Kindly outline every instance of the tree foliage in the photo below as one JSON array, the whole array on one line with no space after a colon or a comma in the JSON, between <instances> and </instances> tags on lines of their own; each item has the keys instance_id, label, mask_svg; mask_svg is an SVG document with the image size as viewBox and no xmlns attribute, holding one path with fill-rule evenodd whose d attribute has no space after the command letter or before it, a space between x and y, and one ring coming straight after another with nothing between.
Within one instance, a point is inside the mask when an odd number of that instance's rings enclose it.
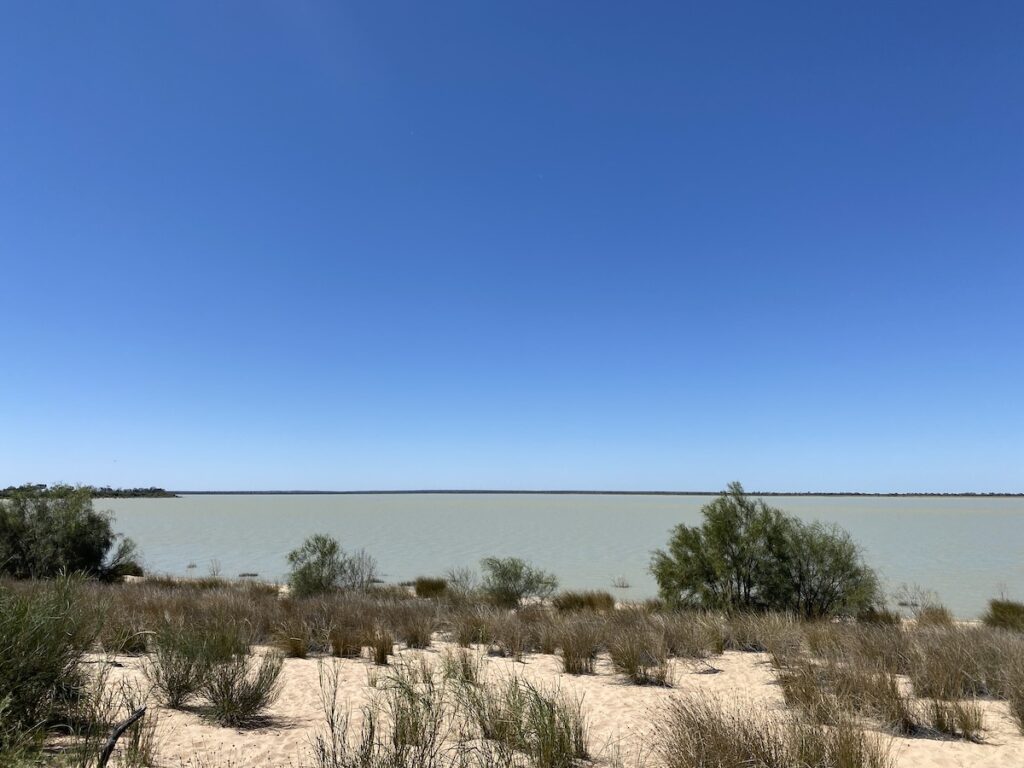
<instances>
[{"instance_id":1,"label":"tree foliage","mask_svg":"<svg viewBox=\"0 0 1024 768\"><path fill-rule=\"evenodd\" d=\"M511 557L505 558L489 557L481 560L481 566L484 572L482 587L489 599L497 605L510 608L517 607L527 598L547 598L553 594L558 585L557 578L552 574L535 567L520 558Z\"/></svg>"},{"instance_id":2,"label":"tree foliage","mask_svg":"<svg viewBox=\"0 0 1024 768\"><path fill-rule=\"evenodd\" d=\"M0 503L0 573L19 578L50 578L62 573L81 573L102 578L115 578L125 575L139 575L142 571L136 560L136 548L131 540L113 532L111 513L94 510L89 488L62 485L43 490L25 486Z\"/></svg>"},{"instance_id":3,"label":"tree foliage","mask_svg":"<svg viewBox=\"0 0 1024 768\"><path fill-rule=\"evenodd\" d=\"M673 531L667 550L654 552L651 569L657 581L662 598L672 604L731 611L781 610L811 617L857 612L876 602L877 581L873 572L863 563L859 550L847 533L837 527L805 523L747 495L739 483L732 483L717 499L702 508L703 522L698 526L678 525Z\"/></svg>"},{"instance_id":4,"label":"tree foliage","mask_svg":"<svg viewBox=\"0 0 1024 768\"><path fill-rule=\"evenodd\" d=\"M334 538L326 534L314 534L307 538L302 545L288 554L287 558L291 569L289 580L291 594L298 597L320 594L340 589L364 589L377 579L377 563L364 549L348 554Z\"/></svg>"}]
</instances>

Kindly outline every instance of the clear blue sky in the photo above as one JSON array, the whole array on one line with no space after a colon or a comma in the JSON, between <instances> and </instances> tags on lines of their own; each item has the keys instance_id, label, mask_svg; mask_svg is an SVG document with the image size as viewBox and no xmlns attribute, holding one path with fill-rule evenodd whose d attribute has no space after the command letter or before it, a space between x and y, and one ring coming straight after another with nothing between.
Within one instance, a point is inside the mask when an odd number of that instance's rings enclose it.
<instances>
[{"instance_id":1,"label":"clear blue sky","mask_svg":"<svg viewBox=\"0 0 1024 768\"><path fill-rule=\"evenodd\" d=\"M46 3L23 1L0 9L0 345L0 484L61 481L189 488L718 488L734 478L761 490L1024 490L1024 7L1019 2L943 3L168 2Z\"/></svg>"}]
</instances>

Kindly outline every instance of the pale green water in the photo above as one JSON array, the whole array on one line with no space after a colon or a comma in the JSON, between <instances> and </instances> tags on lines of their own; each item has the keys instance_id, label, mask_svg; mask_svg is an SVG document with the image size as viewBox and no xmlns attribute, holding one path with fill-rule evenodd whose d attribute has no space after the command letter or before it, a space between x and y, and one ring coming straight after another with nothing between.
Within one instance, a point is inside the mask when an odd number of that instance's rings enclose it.
<instances>
[{"instance_id":1,"label":"pale green water","mask_svg":"<svg viewBox=\"0 0 1024 768\"><path fill-rule=\"evenodd\" d=\"M647 571L651 551L666 544L670 528L679 522L696 523L706 497L558 495L381 495L190 496L174 499L110 499L96 504L115 513L118 530L136 539L151 572L204 575L215 559L226 577L252 571L267 579L281 579L286 572L285 555L311 533L331 533L348 549L363 547L376 557L388 582L439 574L453 566L473 566L486 555L518 555L556 573L565 587L608 589L626 600L653 596L657 588ZM934 590L959 617L975 617L983 611L987 600L1001 592L1018 599L1024 598L1024 498L987 498L773 497L768 502L800 517L838 523L850 531L889 587L912 582ZM611 590L611 579L622 576L632 585L628 590Z\"/></svg>"}]
</instances>

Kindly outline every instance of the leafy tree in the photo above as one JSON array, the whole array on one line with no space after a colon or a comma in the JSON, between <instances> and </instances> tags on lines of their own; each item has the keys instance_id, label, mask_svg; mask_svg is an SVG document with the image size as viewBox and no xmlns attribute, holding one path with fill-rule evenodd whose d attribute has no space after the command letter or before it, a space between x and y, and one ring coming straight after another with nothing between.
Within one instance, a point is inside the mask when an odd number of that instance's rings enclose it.
<instances>
[{"instance_id":1,"label":"leafy tree","mask_svg":"<svg viewBox=\"0 0 1024 768\"><path fill-rule=\"evenodd\" d=\"M769 596L764 593L775 591L782 576L775 565L787 523L781 512L768 506L761 500L748 497L739 483L733 483L717 499L703 507L704 523L698 527L680 525L675 528L667 552L657 550L651 566L663 598L670 603L726 610L730 609L751 610L765 607Z\"/></svg>"},{"instance_id":2,"label":"leafy tree","mask_svg":"<svg viewBox=\"0 0 1024 768\"><path fill-rule=\"evenodd\" d=\"M852 615L871 609L878 602L879 586L875 573L864 564L858 547L846 531L834 525L824 525L818 522L808 524L791 518L789 534L786 539L788 556L781 561L785 579L780 585L790 587L779 592L783 607L808 618L819 618L837 614Z\"/></svg>"},{"instance_id":3,"label":"leafy tree","mask_svg":"<svg viewBox=\"0 0 1024 768\"><path fill-rule=\"evenodd\" d=\"M362 549L349 555L334 538L325 534L314 534L306 539L301 546L288 554L287 558L291 568L289 582L291 594L300 597L319 594L340 589L364 589L376 580L377 570L376 561Z\"/></svg>"},{"instance_id":4,"label":"leafy tree","mask_svg":"<svg viewBox=\"0 0 1024 768\"><path fill-rule=\"evenodd\" d=\"M61 485L45 490L32 486L22 487L0 502L0 572L18 578L50 578L62 573L79 573L110 579L126 575L139 575L143 572L138 564L135 545L131 540L113 532L111 513L94 510L90 490L86 488Z\"/></svg>"},{"instance_id":5,"label":"leafy tree","mask_svg":"<svg viewBox=\"0 0 1024 768\"><path fill-rule=\"evenodd\" d=\"M480 562L484 573L482 588L489 599L497 605L510 608L518 607L526 598L547 598L553 594L558 585L557 578L552 574L534 567L521 559L512 557L506 558L487 557Z\"/></svg>"},{"instance_id":6,"label":"leafy tree","mask_svg":"<svg viewBox=\"0 0 1024 768\"><path fill-rule=\"evenodd\" d=\"M863 564L859 551L846 532L838 528L805 523L746 495L740 483L733 483L716 500L702 507L703 521L700 526L679 525L674 529L667 551L657 550L650 565L663 599L672 604L731 611L782 610L812 617L859 611L875 602L878 583L873 572Z\"/></svg>"}]
</instances>

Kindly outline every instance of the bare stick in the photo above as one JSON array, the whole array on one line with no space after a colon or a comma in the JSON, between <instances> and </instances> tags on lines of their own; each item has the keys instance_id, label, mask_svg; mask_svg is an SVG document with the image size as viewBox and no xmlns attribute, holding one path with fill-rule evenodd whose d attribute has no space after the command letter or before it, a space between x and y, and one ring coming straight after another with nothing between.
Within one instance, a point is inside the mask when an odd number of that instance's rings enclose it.
<instances>
[{"instance_id":1,"label":"bare stick","mask_svg":"<svg viewBox=\"0 0 1024 768\"><path fill-rule=\"evenodd\" d=\"M131 714L127 719L115 726L106 744L99 757L97 768L105 768L117 742L124 732L136 722L145 715L147 707L143 706Z\"/></svg>"}]
</instances>

